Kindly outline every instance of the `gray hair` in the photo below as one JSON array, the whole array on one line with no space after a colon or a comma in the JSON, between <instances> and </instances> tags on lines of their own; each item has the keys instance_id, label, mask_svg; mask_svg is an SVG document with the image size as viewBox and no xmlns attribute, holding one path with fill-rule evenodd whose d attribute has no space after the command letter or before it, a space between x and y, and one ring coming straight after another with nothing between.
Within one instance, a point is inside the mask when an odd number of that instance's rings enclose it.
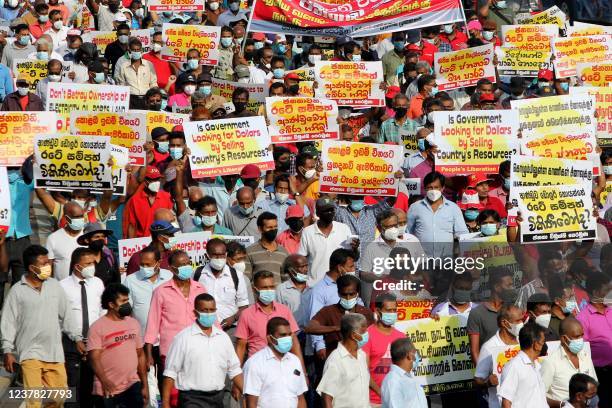
<instances>
[{"instance_id":1,"label":"gray hair","mask_svg":"<svg viewBox=\"0 0 612 408\"><path fill-rule=\"evenodd\" d=\"M191 102L192 106L194 105L198 105L199 103L204 104L206 97L203 93L199 92L196 92L191 95Z\"/></svg>"},{"instance_id":2,"label":"gray hair","mask_svg":"<svg viewBox=\"0 0 612 408\"><path fill-rule=\"evenodd\" d=\"M359 332L360 327L367 325L367 321L365 317L361 314L355 313L349 313L342 316L341 320L340 327L341 334L343 339L349 338L352 332Z\"/></svg>"},{"instance_id":3,"label":"gray hair","mask_svg":"<svg viewBox=\"0 0 612 408\"><path fill-rule=\"evenodd\" d=\"M409 338L401 338L394 341L391 345L390 350L391 357L393 363L397 363L406 358L408 354L416 349L414 345Z\"/></svg>"},{"instance_id":4,"label":"gray hair","mask_svg":"<svg viewBox=\"0 0 612 408\"><path fill-rule=\"evenodd\" d=\"M429 71L431 68L430 64L428 62L422 61L418 61L415 65L415 66L417 70L420 68L425 68Z\"/></svg>"},{"instance_id":5,"label":"gray hair","mask_svg":"<svg viewBox=\"0 0 612 408\"><path fill-rule=\"evenodd\" d=\"M48 52L50 55L53 50L53 43L44 38L39 38L36 42L36 48L38 51L38 46L42 45L46 45L48 48Z\"/></svg>"}]
</instances>

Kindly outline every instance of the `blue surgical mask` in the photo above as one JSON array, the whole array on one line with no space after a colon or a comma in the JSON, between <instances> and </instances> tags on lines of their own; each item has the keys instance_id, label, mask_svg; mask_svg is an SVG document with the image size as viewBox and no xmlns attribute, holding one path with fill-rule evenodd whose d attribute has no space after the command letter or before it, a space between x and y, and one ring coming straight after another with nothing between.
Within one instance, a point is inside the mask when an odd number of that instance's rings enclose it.
<instances>
[{"instance_id":1,"label":"blue surgical mask","mask_svg":"<svg viewBox=\"0 0 612 408\"><path fill-rule=\"evenodd\" d=\"M560 85L561 89L566 92L570 91L569 90L569 82L561 82Z\"/></svg>"},{"instance_id":2,"label":"blue surgical mask","mask_svg":"<svg viewBox=\"0 0 612 408\"><path fill-rule=\"evenodd\" d=\"M98 72L100 73L95 73L94 81L99 84L105 81L105 76L104 72Z\"/></svg>"},{"instance_id":3,"label":"blue surgical mask","mask_svg":"<svg viewBox=\"0 0 612 408\"><path fill-rule=\"evenodd\" d=\"M395 41L394 40L393 45L395 49L396 50L400 51L404 49L404 41Z\"/></svg>"},{"instance_id":4,"label":"blue surgical mask","mask_svg":"<svg viewBox=\"0 0 612 408\"><path fill-rule=\"evenodd\" d=\"M207 96L211 95L212 91L212 87L209 85L203 85L205 86L200 86L198 89L199 92L205 96Z\"/></svg>"},{"instance_id":5,"label":"blue surgical mask","mask_svg":"<svg viewBox=\"0 0 612 408\"><path fill-rule=\"evenodd\" d=\"M169 237L169 242L164 242L163 244L165 249L168 250L169 250L176 245L176 238L174 237Z\"/></svg>"},{"instance_id":6,"label":"blue surgical mask","mask_svg":"<svg viewBox=\"0 0 612 408\"><path fill-rule=\"evenodd\" d=\"M306 282L308 280L308 276L304 274L297 272L295 272L294 276L293 276L296 281L302 283Z\"/></svg>"},{"instance_id":7,"label":"blue surgical mask","mask_svg":"<svg viewBox=\"0 0 612 408\"><path fill-rule=\"evenodd\" d=\"M29 44L30 42L30 37L29 35L25 35L21 37L20 36L19 43L20 45L25 46Z\"/></svg>"},{"instance_id":8,"label":"blue surgical mask","mask_svg":"<svg viewBox=\"0 0 612 408\"><path fill-rule=\"evenodd\" d=\"M431 91L431 95L432 97L436 95L438 92L438 87L433 87Z\"/></svg>"},{"instance_id":9,"label":"blue surgical mask","mask_svg":"<svg viewBox=\"0 0 612 408\"><path fill-rule=\"evenodd\" d=\"M264 43L260 41L255 41L257 42L254 42L255 49L260 49L264 47Z\"/></svg>"},{"instance_id":10,"label":"blue surgical mask","mask_svg":"<svg viewBox=\"0 0 612 408\"><path fill-rule=\"evenodd\" d=\"M492 236L496 234L497 232L497 225L495 224L488 223L486 224L482 224L480 228L482 234L486 236Z\"/></svg>"},{"instance_id":11,"label":"blue surgical mask","mask_svg":"<svg viewBox=\"0 0 612 408\"><path fill-rule=\"evenodd\" d=\"M358 333L361 337L361 340L358 340L357 343L357 347L360 349L367 344L367 343L369 339L369 334L370 333L366 332L362 334Z\"/></svg>"},{"instance_id":12,"label":"blue surgical mask","mask_svg":"<svg viewBox=\"0 0 612 408\"><path fill-rule=\"evenodd\" d=\"M168 150L170 150L170 155L173 160L178 160L182 158L183 156L183 148L181 147L172 147Z\"/></svg>"},{"instance_id":13,"label":"blue surgical mask","mask_svg":"<svg viewBox=\"0 0 612 408\"><path fill-rule=\"evenodd\" d=\"M397 313L382 313L381 316L381 320L385 325L389 326L393 326L397 320Z\"/></svg>"},{"instance_id":14,"label":"blue surgical mask","mask_svg":"<svg viewBox=\"0 0 612 408\"><path fill-rule=\"evenodd\" d=\"M187 61L187 65L190 70L194 70L198 68L199 64L199 60L197 59L190 59Z\"/></svg>"},{"instance_id":15,"label":"blue surgical mask","mask_svg":"<svg viewBox=\"0 0 612 408\"><path fill-rule=\"evenodd\" d=\"M216 321L216 313L209 313L197 312L199 313L198 320L199 324L207 328L212 327Z\"/></svg>"},{"instance_id":16,"label":"blue surgical mask","mask_svg":"<svg viewBox=\"0 0 612 408\"><path fill-rule=\"evenodd\" d=\"M154 275L155 273L155 267L148 267L140 266L140 267L139 271L143 279L148 279Z\"/></svg>"},{"instance_id":17,"label":"blue surgical mask","mask_svg":"<svg viewBox=\"0 0 612 408\"><path fill-rule=\"evenodd\" d=\"M586 400L586 407L589 408L595 408L599 406L599 397L598 395L594 395L594 397Z\"/></svg>"},{"instance_id":18,"label":"blue surgical mask","mask_svg":"<svg viewBox=\"0 0 612 408\"><path fill-rule=\"evenodd\" d=\"M420 364L422 359L421 358L420 354L418 352L415 354L415 358L413 362L413 367L411 368L416 369Z\"/></svg>"},{"instance_id":19,"label":"blue surgical mask","mask_svg":"<svg viewBox=\"0 0 612 408\"><path fill-rule=\"evenodd\" d=\"M572 313L576 308L577 307L577 303L576 302L572 300L569 300L565 302L565 305L562 310L566 314Z\"/></svg>"},{"instance_id":20,"label":"blue surgical mask","mask_svg":"<svg viewBox=\"0 0 612 408\"><path fill-rule=\"evenodd\" d=\"M205 226L209 227L217 223L217 216L202 216L201 219L201 223Z\"/></svg>"},{"instance_id":21,"label":"blue surgical mask","mask_svg":"<svg viewBox=\"0 0 612 408\"><path fill-rule=\"evenodd\" d=\"M292 340L292 336L285 336L287 337L276 338L272 337L276 340L276 344L273 345L274 347L279 353L284 354L290 351L292 347L293 343Z\"/></svg>"},{"instance_id":22,"label":"blue surgical mask","mask_svg":"<svg viewBox=\"0 0 612 408\"><path fill-rule=\"evenodd\" d=\"M38 60L42 60L46 61L49 60L49 56L48 52L44 51L38 51L36 54Z\"/></svg>"},{"instance_id":23,"label":"blue surgical mask","mask_svg":"<svg viewBox=\"0 0 612 408\"><path fill-rule=\"evenodd\" d=\"M282 44L278 44L277 48L279 53L282 54L284 54L287 50L287 49L286 45Z\"/></svg>"},{"instance_id":24,"label":"blue surgical mask","mask_svg":"<svg viewBox=\"0 0 612 408\"><path fill-rule=\"evenodd\" d=\"M194 216L192 220L193 224L198 227L202 225L202 217L200 216Z\"/></svg>"},{"instance_id":25,"label":"blue surgical mask","mask_svg":"<svg viewBox=\"0 0 612 408\"><path fill-rule=\"evenodd\" d=\"M249 216L253 213L254 209L254 206L253 206L246 208L239 206L239 211L245 216Z\"/></svg>"},{"instance_id":26,"label":"blue surgical mask","mask_svg":"<svg viewBox=\"0 0 612 408\"><path fill-rule=\"evenodd\" d=\"M354 211L358 212L360 211L364 208L365 204L364 200L352 200L350 204L350 208Z\"/></svg>"},{"instance_id":27,"label":"blue surgical mask","mask_svg":"<svg viewBox=\"0 0 612 408\"><path fill-rule=\"evenodd\" d=\"M352 61L355 62L361 62L361 54L353 54L352 57Z\"/></svg>"},{"instance_id":28,"label":"blue surgical mask","mask_svg":"<svg viewBox=\"0 0 612 408\"><path fill-rule=\"evenodd\" d=\"M168 100L166 99L162 99L161 104L161 111L166 110L168 102Z\"/></svg>"},{"instance_id":29,"label":"blue surgical mask","mask_svg":"<svg viewBox=\"0 0 612 408\"><path fill-rule=\"evenodd\" d=\"M132 51L131 50L130 55L131 60L136 61L141 59L142 57L142 52L140 51Z\"/></svg>"},{"instance_id":30,"label":"blue surgical mask","mask_svg":"<svg viewBox=\"0 0 612 408\"><path fill-rule=\"evenodd\" d=\"M271 303L275 300L276 296L275 290L271 289L267 290L258 290L258 297L261 302L265 305L269 305Z\"/></svg>"},{"instance_id":31,"label":"blue surgical mask","mask_svg":"<svg viewBox=\"0 0 612 408\"><path fill-rule=\"evenodd\" d=\"M177 268L177 275L180 280L187 280L191 278L193 274L193 269L191 265L184 265Z\"/></svg>"},{"instance_id":32,"label":"blue surgical mask","mask_svg":"<svg viewBox=\"0 0 612 408\"><path fill-rule=\"evenodd\" d=\"M79 231L83 229L85 225L85 221L83 217L72 219L70 217L66 216L67 220L69 220L68 226L74 231Z\"/></svg>"},{"instance_id":33,"label":"blue surgical mask","mask_svg":"<svg viewBox=\"0 0 612 408\"><path fill-rule=\"evenodd\" d=\"M511 181L510 178L504 178L503 181L503 185L506 190L510 190L511 185Z\"/></svg>"},{"instance_id":34,"label":"blue surgical mask","mask_svg":"<svg viewBox=\"0 0 612 408\"><path fill-rule=\"evenodd\" d=\"M231 46L233 42L233 38L229 37L222 37L221 40L221 45L225 48L227 48Z\"/></svg>"},{"instance_id":35,"label":"blue surgical mask","mask_svg":"<svg viewBox=\"0 0 612 408\"><path fill-rule=\"evenodd\" d=\"M163 141L159 142L155 142L157 143L157 148L158 152L163 153L167 153L169 150L169 142L167 141Z\"/></svg>"},{"instance_id":36,"label":"blue surgical mask","mask_svg":"<svg viewBox=\"0 0 612 408\"><path fill-rule=\"evenodd\" d=\"M340 306L346 310L350 310L354 308L357 303L357 297L350 299L340 298Z\"/></svg>"},{"instance_id":37,"label":"blue surgical mask","mask_svg":"<svg viewBox=\"0 0 612 408\"><path fill-rule=\"evenodd\" d=\"M425 139L423 138L417 140L417 149L421 152L425 151L426 149L425 143Z\"/></svg>"},{"instance_id":38,"label":"blue surgical mask","mask_svg":"<svg viewBox=\"0 0 612 408\"><path fill-rule=\"evenodd\" d=\"M578 339L573 339L569 341L568 346L569 350L574 354L577 354L583 349L584 345L584 341L583 337Z\"/></svg>"},{"instance_id":39,"label":"blue surgical mask","mask_svg":"<svg viewBox=\"0 0 612 408\"><path fill-rule=\"evenodd\" d=\"M479 211L474 209L469 209L465 211L465 218L470 221L472 221L476 220L479 214Z\"/></svg>"},{"instance_id":40,"label":"blue surgical mask","mask_svg":"<svg viewBox=\"0 0 612 408\"><path fill-rule=\"evenodd\" d=\"M284 75L284 69L282 68L275 68L273 71L273 75L275 79L282 79Z\"/></svg>"}]
</instances>

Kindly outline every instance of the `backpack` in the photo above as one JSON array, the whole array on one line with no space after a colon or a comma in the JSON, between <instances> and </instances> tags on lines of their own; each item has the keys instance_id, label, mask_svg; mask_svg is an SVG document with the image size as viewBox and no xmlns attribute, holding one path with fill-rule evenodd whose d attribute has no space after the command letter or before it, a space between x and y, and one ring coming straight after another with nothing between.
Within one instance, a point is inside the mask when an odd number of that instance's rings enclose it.
<instances>
[{"instance_id":1,"label":"backpack","mask_svg":"<svg viewBox=\"0 0 612 408\"><path fill-rule=\"evenodd\" d=\"M230 274L234 284L234 287L236 291L238 290L239 280L237 273L237 271L232 267L228 265L227 265L230 271ZM193 280L198 281L200 279L204 266L199 266L196 270L193 276Z\"/></svg>"}]
</instances>

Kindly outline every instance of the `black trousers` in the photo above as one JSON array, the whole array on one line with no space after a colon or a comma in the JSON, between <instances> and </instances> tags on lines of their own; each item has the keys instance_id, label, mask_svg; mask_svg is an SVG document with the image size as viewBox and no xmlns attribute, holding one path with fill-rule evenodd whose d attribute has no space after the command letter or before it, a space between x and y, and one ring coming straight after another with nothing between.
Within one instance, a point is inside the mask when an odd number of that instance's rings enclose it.
<instances>
[{"instance_id":1,"label":"black trousers","mask_svg":"<svg viewBox=\"0 0 612 408\"><path fill-rule=\"evenodd\" d=\"M144 403L142 395L142 385L140 382L136 382L122 393L113 396L109 398L99 397L95 408L128 408L143 407Z\"/></svg>"},{"instance_id":2,"label":"black trousers","mask_svg":"<svg viewBox=\"0 0 612 408\"><path fill-rule=\"evenodd\" d=\"M76 402L66 402L65 405L68 408L90 408L94 407L94 401L92 397L94 374L89 362L83 360L81 355L76 348L76 344L65 335L63 335L62 340L65 357L65 365L66 369L68 386L76 388Z\"/></svg>"},{"instance_id":3,"label":"black trousers","mask_svg":"<svg viewBox=\"0 0 612 408\"><path fill-rule=\"evenodd\" d=\"M594 367L598 378L599 385L598 389L599 403L599 407L612 407L612 393L609 391L612 387L612 366L605 367Z\"/></svg>"},{"instance_id":4,"label":"black trousers","mask_svg":"<svg viewBox=\"0 0 612 408\"><path fill-rule=\"evenodd\" d=\"M223 402L224 398L224 390L211 392L193 391L179 391L178 402L178 407L183 408L224 408Z\"/></svg>"}]
</instances>

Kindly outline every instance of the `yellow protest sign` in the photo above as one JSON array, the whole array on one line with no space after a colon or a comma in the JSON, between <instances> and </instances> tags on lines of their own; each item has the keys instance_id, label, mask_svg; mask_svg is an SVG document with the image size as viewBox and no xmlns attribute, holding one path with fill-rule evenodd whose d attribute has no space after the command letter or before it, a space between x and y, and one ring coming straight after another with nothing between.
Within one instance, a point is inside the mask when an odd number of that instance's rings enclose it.
<instances>
[{"instance_id":1,"label":"yellow protest sign","mask_svg":"<svg viewBox=\"0 0 612 408\"><path fill-rule=\"evenodd\" d=\"M82 34L83 42L91 42L97 47L101 55L103 55L108 45L117 40L117 31L90 31ZM151 32L147 29L142 29L138 30L131 30L130 36L138 38L142 44L142 52L149 52L151 49Z\"/></svg>"},{"instance_id":2,"label":"yellow protest sign","mask_svg":"<svg viewBox=\"0 0 612 408\"><path fill-rule=\"evenodd\" d=\"M126 194L127 177L128 175L125 168L129 163L129 153L128 148L121 146L111 144L111 156L113 161L112 166L112 176L113 194L116 195L125 196Z\"/></svg>"},{"instance_id":3,"label":"yellow protest sign","mask_svg":"<svg viewBox=\"0 0 612 408\"><path fill-rule=\"evenodd\" d=\"M508 110L494 111L486 110L484 111L442 111L434 112L434 143L437 147L435 166L436 170L447 175L463 175L475 173L494 174L498 173L500 163L518 152L518 145L516 137L519 128L518 115L516 111Z\"/></svg>"},{"instance_id":4,"label":"yellow protest sign","mask_svg":"<svg viewBox=\"0 0 612 408\"><path fill-rule=\"evenodd\" d=\"M282 143L304 141L309 140L338 139L339 132L338 117L338 109L335 101L322 99L299 97L267 97L266 102L266 114L270 124L268 128L272 143Z\"/></svg>"},{"instance_id":5,"label":"yellow protest sign","mask_svg":"<svg viewBox=\"0 0 612 408\"><path fill-rule=\"evenodd\" d=\"M42 134L52 134L56 132L57 120L57 116L55 112L0 112L0 166L21 166L24 160L33 153L33 139L35 135Z\"/></svg>"},{"instance_id":6,"label":"yellow protest sign","mask_svg":"<svg viewBox=\"0 0 612 408\"><path fill-rule=\"evenodd\" d=\"M570 96L588 95L594 98L596 115L597 131L596 135L600 146L604 147L612 146L612 88L608 86L604 86L600 87L570 87Z\"/></svg>"},{"instance_id":7,"label":"yellow protest sign","mask_svg":"<svg viewBox=\"0 0 612 408\"><path fill-rule=\"evenodd\" d=\"M111 150L110 137L67 136L55 135L48 136L44 135L37 135L34 141L34 153L35 157L34 172L35 188L86 189L107 190L112 188L112 170L109 165Z\"/></svg>"},{"instance_id":8,"label":"yellow protest sign","mask_svg":"<svg viewBox=\"0 0 612 408\"><path fill-rule=\"evenodd\" d=\"M314 89L314 81L300 81L299 84L299 89L298 94L301 96L310 97L314 97L315 94Z\"/></svg>"},{"instance_id":9,"label":"yellow protest sign","mask_svg":"<svg viewBox=\"0 0 612 408\"><path fill-rule=\"evenodd\" d=\"M415 299L413 300L408 300L398 301L397 304L398 321L413 320L425 318L429 318L434 305L434 300L424 299Z\"/></svg>"},{"instance_id":10,"label":"yellow protest sign","mask_svg":"<svg viewBox=\"0 0 612 408\"><path fill-rule=\"evenodd\" d=\"M607 199L609 195L612 191L612 181L607 181L605 186L603 190L601 191L600 196L600 202L602 205L607 203Z\"/></svg>"},{"instance_id":11,"label":"yellow protest sign","mask_svg":"<svg viewBox=\"0 0 612 408\"><path fill-rule=\"evenodd\" d=\"M146 117L144 113L136 113L132 112L122 113L94 113L79 111L74 111L70 113L70 130L72 135L107 136L111 137L111 144L125 147L129 149L129 164L137 166L141 166L145 165L145 155L144 146L147 137L146 124Z\"/></svg>"},{"instance_id":12,"label":"yellow protest sign","mask_svg":"<svg viewBox=\"0 0 612 408\"><path fill-rule=\"evenodd\" d=\"M498 47L494 50L498 61L497 68L499 75L506 76L537 76L539 69L551 69L552 66L551 59L552 52L543 51L523 50L518 48Z\"/></svg>"},{"instance_id":13,"label":"yellow protest sign","mask_svg":"<svg viewBox=\"0 0 612 408\"><path fill-rule=\"evenodd\" d=\"M592 182L594 178L592 163L586 160L572 160L548 157L542 157L518 155L514 155L511 159L510 177L511 183L510 196L511 200L513 196L513 187L528 186L569 185L579 185L586 181Z\"/></svg>"},{"instance_id":14,"label":"yellow protest sign","mask_svg":"<svg viewBox=\"0 0 612 408\"><path fill-rule=\"evenodd\" d=\"M385 105L384 92L381 88L383 76L382 62L349 62L317 61L315 65L315 79L318 84L314 94L319 98L335 100L339 106L372 107Z\"/></svg>"},{"instance_id":15,"label":"yellow protest sign","mask_svg":"<svg viewBox=\"0 0 612 408\"><path fill-rule=\"evenodd\" d=\"M505 25L501 26L503 42L503 46L509 48L516 48L528 51L534 51L551 52L552 48L552 39L558 37L558 27L553 24L529 24L527 25Z\"/></svg>"},{"instance_id":16,"label":"yellow protest sign","mask_svg":"<svg viewBox=\"0 0 612 408\"><path fill-rule=\"evenodd\" d=\"M500 377L504 366L513 358L520 352L520 347L517 343L517 345L510 346L500 347L492 351L491 355L493 364L493 373Z\"/></svg>"},{"instance_id":17,"label":"yellow protest sign","mask_svg":"<svg viewBox=\"0 0 612 408\"><path fill-rule=\"evenodd\" d=\"M188 25L164 23L162 30L162 38L164 45L161 51L161 59L172 62L182 62L187 60L187 54L188 50L193 48L198 50L201 56L200 65L217 65L219 60L219 55L220 27L195 25Z\"/></svg>"},{"instance_id":18,"label":"yellow protest sign","mask_svg":"<svg viewBox=\"0 0 612 408\"><path fill-rule=\"evenodd\" d=\"M567 19L566 15L562 12L560 8L556 6L552 7L539 13L533 15L527 14L520 16L518 14L516 19L518 24L522 25L527 24L533 24L537 25L542 24L553 24L557 25L561 29L565 29L565 24Z\"/></svg>"},{"instance_id":19,"label":"yellow protest sign","mask_svg":"<svg viewBox=\"0 0 612 408\"><path fill-rule=\"evenodd\" d=\"M199 11L203 11L205 2L204 0L150 0L148 7L150 11L160 12L167 11L181 12L183 11L192 12Z\"/></svg>"},{"instance_id":20,"label":"yellow protest sign","mask_svg":"<svg viewBox=\"0 0 612 408\"><path fill-rule=\"evenodd\" d=\"M518 201L518 207L523 220L520 226L520 243L526 243L564 241L571 241L583 239L595 239L597 234L596 218L593 214L593 205L591 197L592 182L587 181L577 186L560 185L556 186L533 186L513 187Z\"/></svg>"},{"instance_id":21,"label":"yellow protest sign","mask_svg":"<svg viewBox=\"0 0 612 408\"><path fill-rule=\"evenodd\" d=\"M170 131L176 126L182 125L189 120L189 116L184 114L179 114L163 111L154 111L132 110L129 112L145 114L146 124L146 134L150 135L153 129L157 127L162 127Z\"/></svg>"},{"instance_id":22,"label":"yellow protest sign","mask_svg":"<svg viewBox=\"0 0 612 408\"><path fill-rule=\"evenodd\" d=\"M35 92L38 82L47 77L47 67L48 61L40 60L19 59L15 59L13 63L13 71L16 77L23 78L23 77L27 78L31 92ZM62 69L61 74L63 82L72 82L66 75L72 70L73 62L67 61L62 61Z\"/></svg>"},{"instance_id":23,"label":"yellow protest sign","mask_svg":"<svg viewBox=\"0 0 612 408\"><path fill-rule=\"evenodd\" d=\"M240 87L249 91L249 99L247 105L247 109L253 112L257 112L260 106L264 104L266 96L268 92L268 85L264 84L255 84L241 83L212 78L212 94L224 97L227 101L232 101L232 94L236 88Z\"/></svg>"},{"instance_id":24,"label":"yellow protest sign","mask_svg":"<svg viewBox=\"0 0 612 408\"><path fill-rule=\"evenodd\" d=\"M295 73L300 79L300 81L315 81L315 68L313 67L304 67L300 68L288 71L285 73Z\"/></svg>"},{"instance_id":25,"label":"yellow protest sign","mask_svg":"<svg viewBox=\"0 0 612 408\"><path fill-rule=\"evenodd\" d=\"M600 35L604 34L608 35L612 35L612 28L606 26L584 23L578 21L574 21L573 26L567 27L567 35L570 37L581 36Z\"/></svg>"},{"instance_id":26,"label":"yellow protest sign","mask_svg":"<svg viewBox=\"0 0 612 408\"><path fill-rule=\"evenodd\" d=\"M385 196L397 196L398 180L393 174L400 169L403 158L402 146L323 140L321 158L324 172L320 175L320 193Z\"/></svg>"},{"instance_id":27,"label":"yellow protest sign","mask_svg":"<svg viewBox=\"0 0 612 408\"><path fill-rule=\"evenodd\" d=\"M495 68L493 64L494 48L493 44L485 45L446 53L438 52L434 53L434 72L436 76L436 83L439 90L447 90L465 87L474 85L481 79L486 78L496 83Z\"/></svg>"},{"instance_id":28,"label":"yellow protest sign","mask_svg":"<svg viewBox=\"0 0 612 408\"><path fill-rule=\"evenodd\" d=\"M472 389L475 365L471 361L470 353L469 338L466 326L467 322L467 316L461 315L442 316L437 322L429 318L423 319L398 321L394 326L399 330L405 333L417 349L422 359L421 363L411 371L414 377L428 395L462 391Z\"/></svg>"},{"instance_id":29,"label":"yellow protest sign","mask_svg":"<svg viewBox=\"0 0 612 408\"><path fill-rule=\"evenodd\" d=\"M590 36L586 36L563 38L556 38L553 40L554 56L554 64L556 76L560 78L575 76L578 63L592 63L610 61L612 58L612 36L608 35L594 35Z\"/></svg>"},{"instance_id":30,"label":"yellow protest sign","mask_svg":"<svg viewBox=\"0 0 612 408\"><path fill-rule=\"evenodd\" d=\"M199 178L230 174L239 174L241 169L248 164L257 164L262 171L274 169L274 161L270 149L270 139L263 116L241 118L212 120L203 122L188 122L183 125L185 133L187 145L190 150L190 158L191 171L193 178Z\"/></svg>"},{"instance_id":31,"label":"yellow protest sign","mask_svg":"<svg viewBox=\"0 0 612 408\"><path fill-rule=\"evenodd\" d=\"M601 87L609 86L612 81L612 63L608 62L601 62L599 63L578 63L576 66L577 76L582 85L588 86Z\"/></svg>"}]
</instances>

